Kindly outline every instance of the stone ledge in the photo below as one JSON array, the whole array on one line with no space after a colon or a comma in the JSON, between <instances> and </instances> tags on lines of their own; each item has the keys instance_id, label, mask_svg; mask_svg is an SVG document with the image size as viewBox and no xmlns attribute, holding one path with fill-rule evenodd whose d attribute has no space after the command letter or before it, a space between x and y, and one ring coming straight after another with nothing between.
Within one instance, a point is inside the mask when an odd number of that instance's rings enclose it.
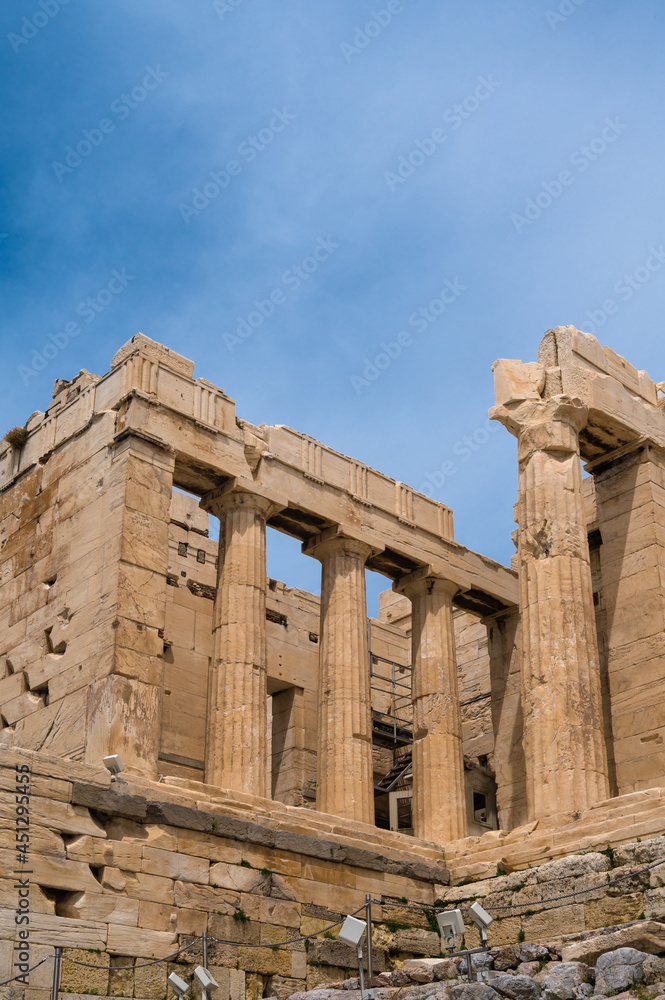
<instances>
[{"instance_id":1,"label":"stone ledge","mask_svg":"<svg viewBox=\"0 0 665 1000\"><path fill-rule=\"evenodd\" d=\"M115 815L134 820L145 820L147 812L145 797L114 791L113 786L103 787L80 782L74 782L72 788L72 804L84 806L104 814Z\"/></svg>"},{"instance_id":2,"label":"stone ledge","mask_svg":"<svg viewBox=\"0 0 665 1000\"><path fill-rule=\"evenodd\" d=\"M546 948L560 954L563 962L581 961L591 965L603 953L623 947L628 947L652 954L659 954L665 951L665 922L649 919L589 931L568 935L546 943Z\"/></svg>"},{"instance_id":3,"label":"stone ledge","mask_svg":"<svg viewBox=\"0 0 665 1000\"><path fill-rule=\"evenodd\" d=\"M259 824L166 801L149 800L144 795L133 795L118 790L112 785L106 788L75 781L72 791L72 802L104 814L119 816L147 824L164 825L201 832L328 861L342 863L371 871L396 875L439 885L450 884L450 876L448 870L414 860L401 861L389 858L377 852L296 833L270 829ZM414 853L418 848L414 841Z\"/></svg>"}]
</instances>

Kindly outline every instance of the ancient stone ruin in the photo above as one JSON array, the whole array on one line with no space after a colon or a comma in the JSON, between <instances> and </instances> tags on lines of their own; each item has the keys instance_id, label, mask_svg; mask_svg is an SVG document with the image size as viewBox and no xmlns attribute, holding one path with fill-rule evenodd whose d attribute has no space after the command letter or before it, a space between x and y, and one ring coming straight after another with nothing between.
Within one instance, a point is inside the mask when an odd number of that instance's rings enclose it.
<instances>
[{"instance_id":1,"label":"ancient stone ruin","mask_svg":"<svg viewBox=\"0 0 665 1000\"><path fill-rule=\"evenodd\" d=\"M217 997L256 1000L315 991L320 1000L360 998L356 950L337 936L347 914L367 921L363 969L374 999L580 1000L625 992L642 1000L665 992L665 417L661 386L589 335L562 326L544 335L536 362L496 361L494 418L518 439L519 487L513 565L506 568L455 541L451 509L286 426L254 426L240 418L226 393L195 373L193 362L139 334L117 352L108 373L56 381L52 403L7 436L0 447L0 760L3 864L0 870L0 984L0 998L47 1000L57 979L61 994L145 999L175 996L167 977L174 973L199 997L195 968L204 965L218 983ZM266 577L267 529L287 533L322 567L320 596ZM460 908L466 929L451 955L435 916ZM378 619L367 619L365 568L387 577ZM470 907L476 901L493 917L485 951Z\"/></svg>"}]
</instances>

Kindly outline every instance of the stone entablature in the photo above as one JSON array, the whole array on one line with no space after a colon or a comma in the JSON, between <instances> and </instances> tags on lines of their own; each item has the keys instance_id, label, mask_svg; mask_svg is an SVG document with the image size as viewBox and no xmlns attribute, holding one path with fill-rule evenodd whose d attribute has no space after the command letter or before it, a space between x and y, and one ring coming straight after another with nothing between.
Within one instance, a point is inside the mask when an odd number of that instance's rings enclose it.
<instances>
[{"instance_id":1,"label":"stone entablature","mask_svg":"<svg viewBox=\"0 0 665 1000\"><path fill-rule=\"evenodd\" d=\"M0 446L0 489L6 488L17 476L42 463L57 449L84 432L105 412L117 413L115 433L143 433L175 452L175 483L202 495L218 487L226 478L247 482L249 490L269 492L282 502L283 512L271 522L303 540L334 524L363 532L376 552L367 565L394 577L428 564L457 583L461 592L469 591L469 602L496 608L517 603L516 579L510 570L453 542L452 512L447 507L287 427L257 427L237 420L234 401L205 379L193 380L193 363L139 334L116 354L110 372L101 378L85 373L61 387L46 413L34 413L27 422L28 438L19 455L4 442Z\"/></svg>"}]
</instances>

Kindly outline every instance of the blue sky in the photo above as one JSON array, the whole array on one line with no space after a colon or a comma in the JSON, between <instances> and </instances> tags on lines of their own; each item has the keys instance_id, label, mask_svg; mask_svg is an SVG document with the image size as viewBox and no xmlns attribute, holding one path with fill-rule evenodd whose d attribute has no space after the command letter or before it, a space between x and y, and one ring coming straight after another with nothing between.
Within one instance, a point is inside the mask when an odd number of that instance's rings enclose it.
<instances>
[{"instance_id":1,"label":"blue sky","mask_svg":"<svg viewBox=\"0 0 665 1000\"><path fill-rule=\"evenodd\" d=\"M139 330L192 358L201 374L236 398L238 415L253 422L289 424L454 507L457 540L504 562L510 560L516 480L515 442L502 427L487 431L487 411L493 401L491 363L498 357L533 359L544 330L568 322L594 333L658 381L665 378L661 335L665 266L641 281L645 260L665 243L663 4L583 0L442 3L434 0L333 0L140 0L6 1L0 13L0 41L5 143L0 247L3 308L0 426L7 429L48 406L55 377L72 378L82 367L102 375L116 349ZM318 589L318 566L282 536L270 541L269 571L289 583ZM279 305L245 340L237 329L273 292ZM42 351L71 322L81 331L37 372ZM111 283L116 292L99 313L84 307ZM295 271L319 247L316 270ZM441 483L444 462L456 470ZM388 582L371 581L372 595Z\"/></svg>"}]
</instances>

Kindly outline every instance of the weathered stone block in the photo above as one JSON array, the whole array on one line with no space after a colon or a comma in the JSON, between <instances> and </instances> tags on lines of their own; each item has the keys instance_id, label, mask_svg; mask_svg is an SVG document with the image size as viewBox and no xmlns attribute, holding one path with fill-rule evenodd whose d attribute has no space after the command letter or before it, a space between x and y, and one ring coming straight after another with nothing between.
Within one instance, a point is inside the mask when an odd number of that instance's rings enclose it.
<instances>
[{"instance_id":1,"label":"weathered stone block","mask_svg":"<svg viewBox=\"0 0 665 1000\"><path fill-rule=\"evenodd\" d=\"M451 1000L496 1000L497 994L492 988L485 984L476 982L478 983L468 983L450 988L449 995Z\"/></svg>"},{"instance_id":2,"label":"weathered stone block","mask_svg":"<svg viewBox=\"0 0 665 1000\"><path fill-rule=\"evenodd\" d=\"M588 974L588 968L582 963L574 962L556 963L543 970L545 974L541 980L541 984L544 1000L573 1000L577 995L576 991L584 982Z\"/></svg>"},{"instance_id":3,"label":"weathered stone block","mask_svg":"<svg viewBox=\"0 0 665 1000\"><path fill-rule=\"evenodd\" d=\"M175 803L152 801L147 801L146 806L145 818L148 823L166 824L170 826L183 828L190 831L198 831L209 833L213 831L213 817L207 813Z\"/></svg>"},{"instance_id":4,"label":"weathered stone block","mask_svg":"<svg viewBox=\"0 0 665 1000\"><path fill-rule=\"evenodd\" d=\"M586 928L591 929L625 923L635 920L643 910L644 902L642 893L628 893L614 898L608 897L586 903L584 907Z\"/></svg>"},{"instance_id":5,"label":"weathered stone block","mask_svg":"<svg viewBox=\"0 0 665 1000\"><path fill-rule=\"evenodd\" d=\"M61 984L63 991L78 993L88 993L93 989L98 993L103 995L108 993L110 960L108 954L97 954L93 951L81 949L66 949L63 953Z\"/></svg>"},{"instance_id":6,"label":"weathered stone block","mask_svg":"<svg viewBox=\"0 0 665 1000\"><path fill-rule=\"evenodd\" d=\"M265 894L269 891L271 884L271 876L255 869L221 863L210 866L210 883L219 887L239 892L258 892Z\"/></svg>"},{"instance_id":7,"label":"weathered stone block","mask_svg":"<svg viewBox=\"0 0 665 1000\"><path fill-rule=\"evenodd\" d=\"M248 972L255 972L264 975L279 975L290 977L292 968L291 953L284 951L274 951L270 949L263 949L244 947L238 947L238 958L241 968Z\"/></svg>"},{"instance_id":8,"label":"weathered stone block","mask_svg":"<svg viewBox=\"0 0 665 1000\"><path fill-rule=\"evenodd\" d=\"M607 995L629 988L635 982L639 982L642 978L644 961L650 957L645 953L632 948L620 948L600 956L596 964L596 992Z\"/></svg>"},{"instance_id":9,"label":"weathered stone block","mask_svg":"<svg viewBox=\"0 0 665 1000\"><path fill-rule=\"evenodd\" d=\"M271 996L275 997L279 1000L286 1000L293 994L303 989L305 985L303 980L274 975L269 977L266 983L266 988Z\"/></svg>"},{"instance_id":10,"label":"weathered stone block","mask_svg":"<svg viewBox=\"0 0 665 1000\"><path fill-rule=\"evenodd\" d=\"M134 959L126 956L111 956L110 961L110 969L108 993L112 997L132 997L134 994Z\"/></svg>"},{"instance_id":11,"label":"weathered stone block","mask_svg":"<svg viewBox=\"0 0 665 1000\"><path fill-rule=\"evenodd\" d=\"M504 975L491 980L491 987L503 996L509 998L509 1000L536 1000L540 995L540 988L530 977L523 975L510 976Z\"/></svg>"},{"instance_id":12,"label":"weathered stone block","mask_svg":"<svg viewBox=\"0 0 665 1000\"><path fill-rule=\"evenodd\" d=\"M398 929L395 933L395 947L402 951L406 951L431 956L438 956L441 951L441 940L438 934L432 931L423 930L418 928L410 928L406 929Z\"/></svg>"},{"instance_id":13,"label":"weathered stone block","mask_svg":"<svg viewBox=\"0 0 665 1000\"><path fill-rule=\"evenodd\" d=\"M108 788L75 782L72 789L72 802L103 813L126 817L132 819L146 819L146 800L143 796L130 795L115 791L113 785Z\"/></svg>"},{"instance_id":14,"label":"weathered stone block","mask_svg":"<svg viewBox=\"0 0 665 1000\"><path fill-rule=\"evenodd\" d=\"M583 904L569 904L563 906L544 910L524 919L524 928L527 939L531 941L545 940L566 934L585 930L585 916Z\"/></svg>"}]
</instances>

